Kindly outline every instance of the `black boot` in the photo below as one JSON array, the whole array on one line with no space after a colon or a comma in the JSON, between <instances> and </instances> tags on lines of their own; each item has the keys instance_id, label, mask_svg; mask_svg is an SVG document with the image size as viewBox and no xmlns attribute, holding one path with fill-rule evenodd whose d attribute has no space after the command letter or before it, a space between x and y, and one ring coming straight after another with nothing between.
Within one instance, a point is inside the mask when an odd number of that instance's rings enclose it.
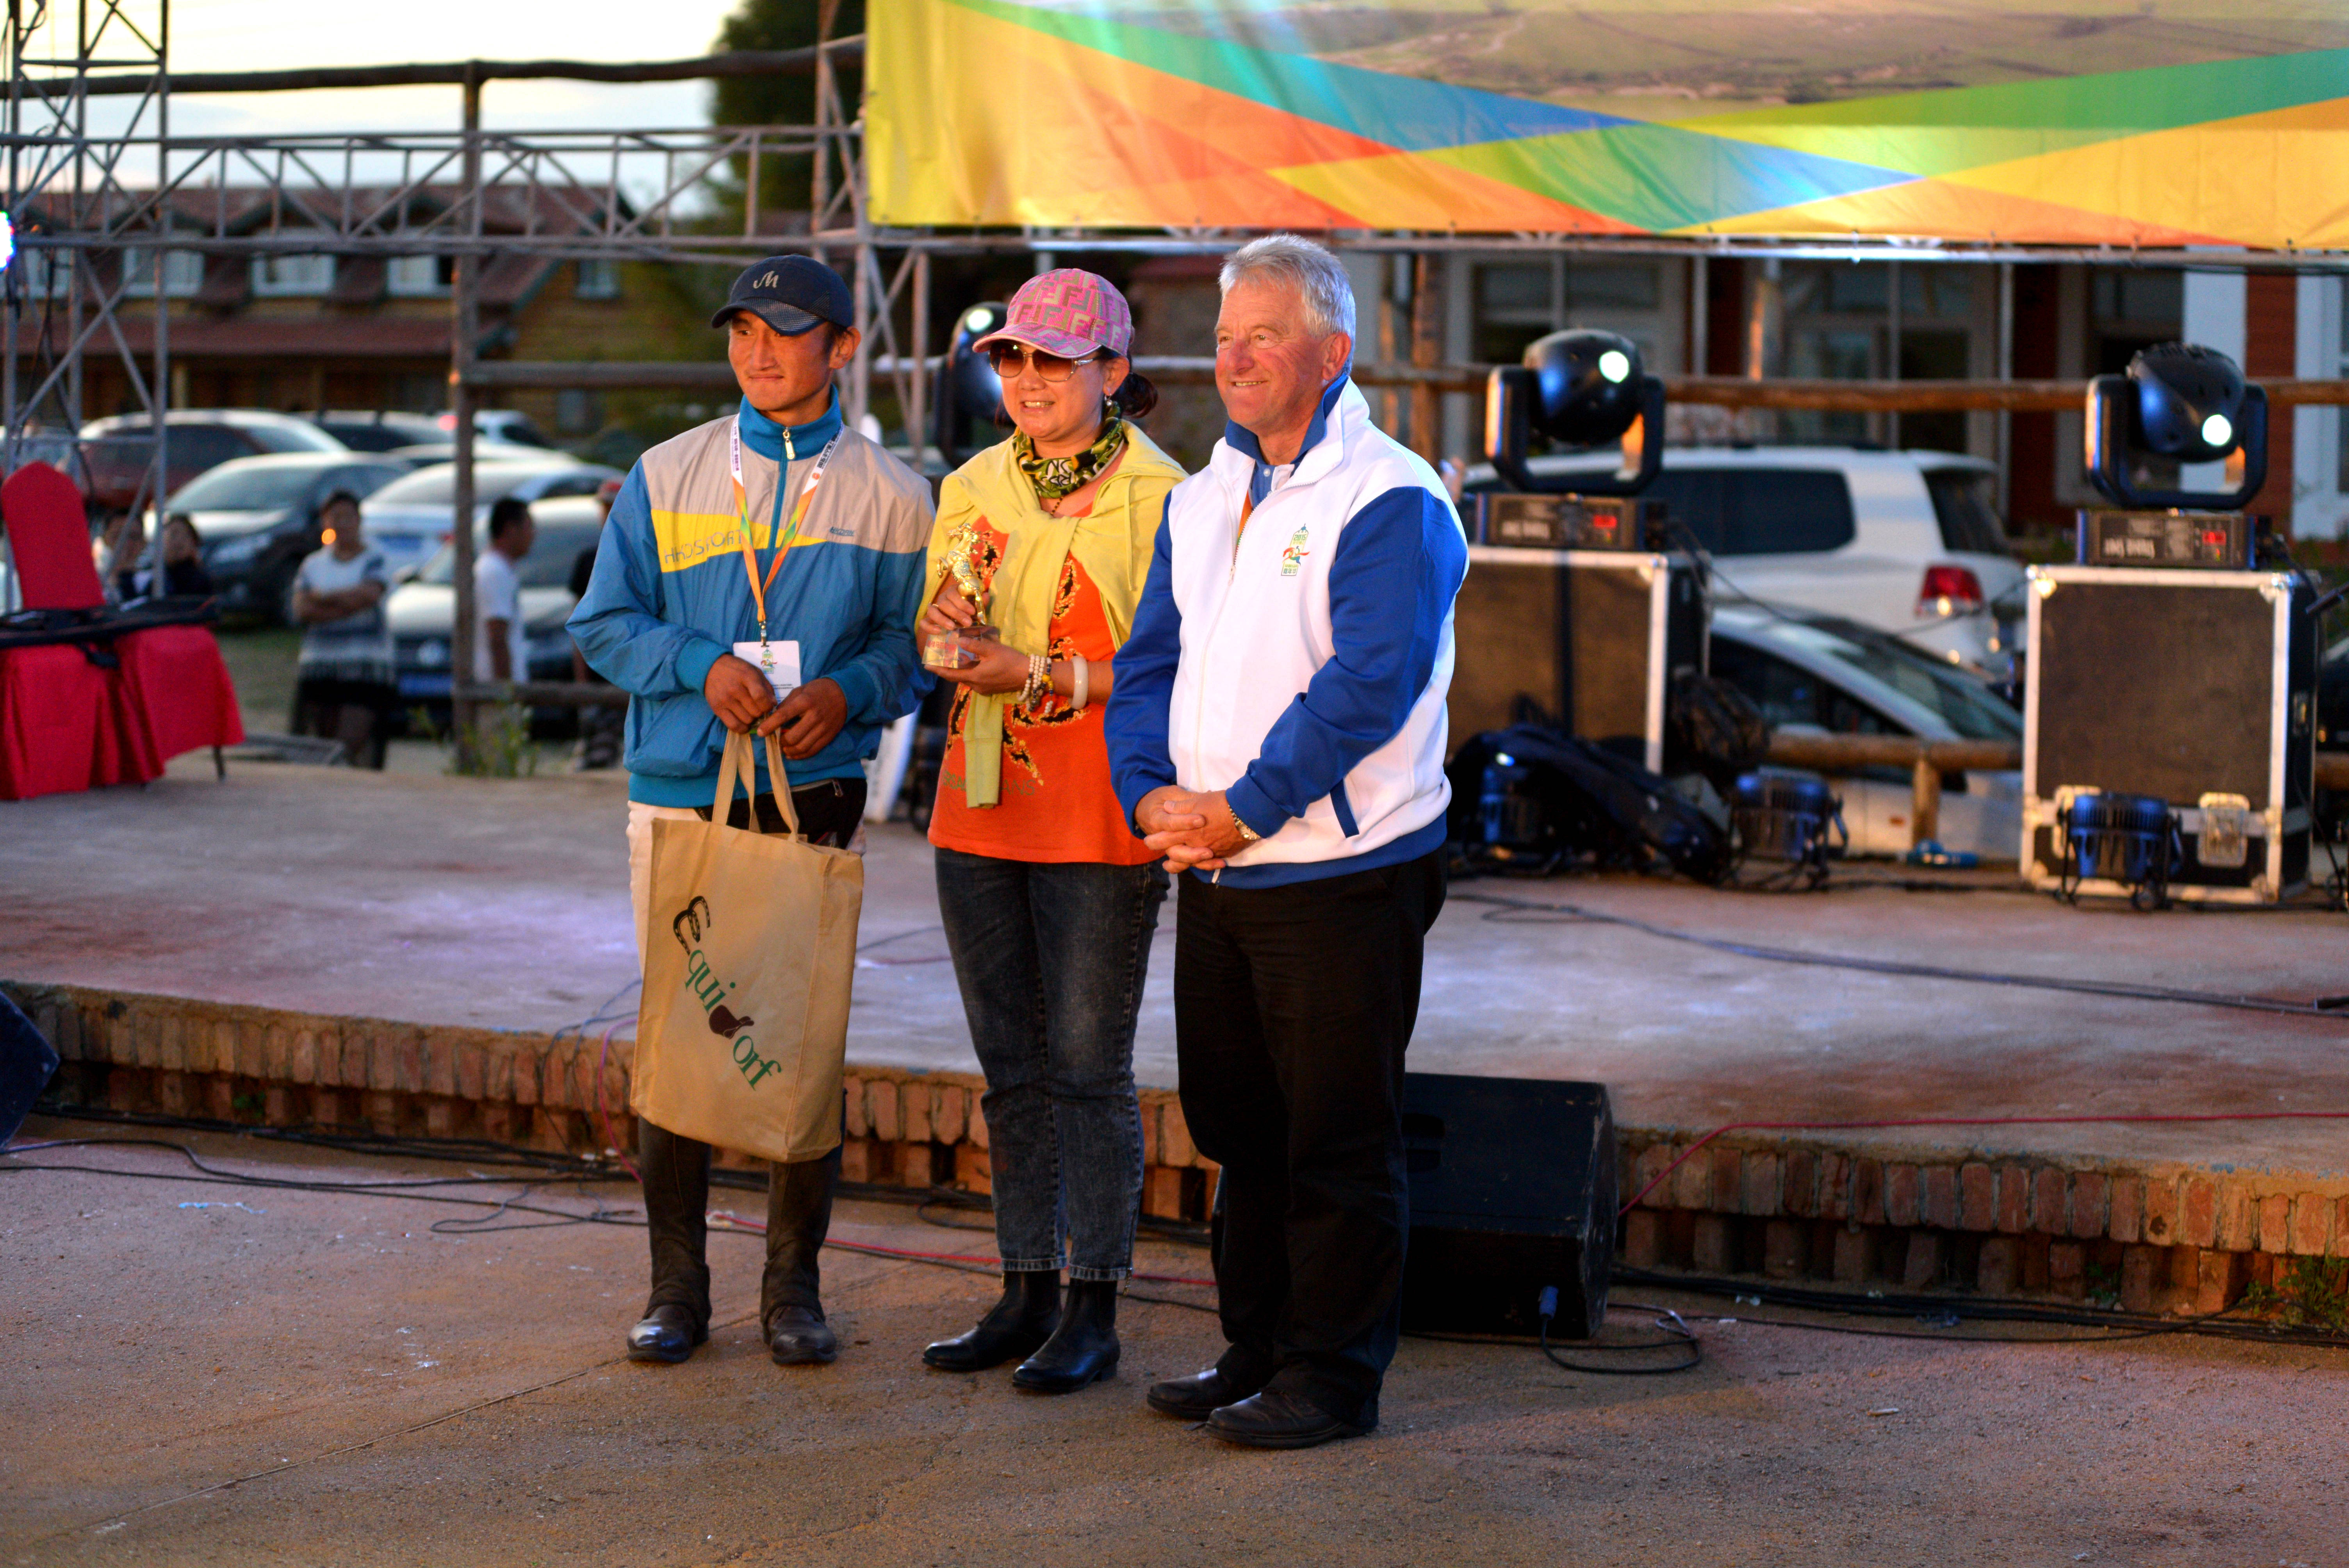
<instances>
[{"instance_id":1,"label":"black boot","mask_svg":"<svg viewBox=\"0 0 2349 1568\"><path fill-rule=\"evenodd\" d=\"M1012 1384L1025 1391L1053 1394L1072 1392L1111 1374L1119 1363L1120 1346L1114 1331L1118 1281L1071 1280L1068 1301L1057 1329L1037 1353L1014 1370Z\"/></svg>"},{"instance_id":2,"label":"black boot","mask_svg":"<svg viewBox=\"0 0 2349 1568\"><path fill-rule=\"evenodd\" d=\"M924 1362L934 1368L957 1372L979 1371L1032 1354L1048 1340L1060 1322L1061 1297L1058 1270L1007 1272L1000 1299L973 1329L961 1336L930 1344L923 1354Z\"/></svg>"}]
</instances>

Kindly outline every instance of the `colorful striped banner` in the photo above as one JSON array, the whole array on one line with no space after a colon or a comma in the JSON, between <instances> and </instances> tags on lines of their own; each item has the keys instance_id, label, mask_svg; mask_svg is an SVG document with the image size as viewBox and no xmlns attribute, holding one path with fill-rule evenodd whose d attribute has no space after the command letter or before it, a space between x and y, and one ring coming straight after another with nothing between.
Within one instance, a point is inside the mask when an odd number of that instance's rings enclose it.
<instances>
[{"instance_id":1,"label":"colorful striped banner","mask_svg":"<svg viewBox=\"0 0 2349 1568\"><path fill-rule=\"evenodd\" d=\"M2349 245L2349 6L2147 7L1830 5L1805 11L1635 0L1566 12L1561 0L1497 10L1395 9L1384 35L1374 5L1332 13L1236 5L1143 8L1113 1L870 0L868 144L874 215L885 224L1354 228L1495 233L1909 237L2029 243L2325 249ZM1719 35L1723 58L1771 26L1788 36L1770 59L1712 63L1692 41ZM1572 49L1535 43L1576 37L1569 26L1629 34L1589 72ZM1481 74L1526 83L1538 97L1434 78ZM2127 70L2058 74L2099 58L2132 62ZM1335 15L1373 42L1324 38ZM1916 38L1961 39L1935 56ZM1507 52L1512 27L1526 40L1523 58Z\"/></svg>"}]
</instances>

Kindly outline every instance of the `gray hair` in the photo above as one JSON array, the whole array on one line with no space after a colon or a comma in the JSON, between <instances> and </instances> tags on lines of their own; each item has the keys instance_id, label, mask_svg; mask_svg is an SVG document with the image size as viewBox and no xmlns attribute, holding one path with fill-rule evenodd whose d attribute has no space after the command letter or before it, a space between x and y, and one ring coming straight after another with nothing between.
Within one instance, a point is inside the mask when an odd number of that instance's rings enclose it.
<instances>
[{"instance_id":1,"label":"gray hair","mask_svg":"<svg viewBox=\"0 0 2349 1568\"><path fill-rule=\"evenodd\" d=\"M1302 297L1309 325L1321 335L1341 333L1352 337L1356 320L1355 300L1349 275L1340 260L1325 247L1293 233L1279 232L1257 238L1226 256L1219 273L1219 289L1224 294L1244 281L1276 281L1295 287Z\"/></svg>"}]
</instances>

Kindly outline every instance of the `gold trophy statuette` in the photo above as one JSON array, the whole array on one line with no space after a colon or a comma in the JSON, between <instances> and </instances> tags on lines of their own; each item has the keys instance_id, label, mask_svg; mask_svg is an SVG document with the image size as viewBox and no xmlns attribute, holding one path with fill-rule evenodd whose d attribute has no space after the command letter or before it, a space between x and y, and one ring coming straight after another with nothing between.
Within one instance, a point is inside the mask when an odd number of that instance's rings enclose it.
<instances>
[{"instance_id":1,"label":"gold trophy statuette","mask_svg":"<svg viewBox=\"0 0 2349 1568\"><path fill-rule=\"evenodd\" d=\"M935 634L926 641L923 656L926 665L938 669L966 668L978 662L977 654L966 645L966 642L999 639L999 630L985 623L985 594L974 561L979 543L976 516L957 526L948 535L947 572L964 597L978 614L981 621L968 627Z\"/></svg>"}]
</instances>

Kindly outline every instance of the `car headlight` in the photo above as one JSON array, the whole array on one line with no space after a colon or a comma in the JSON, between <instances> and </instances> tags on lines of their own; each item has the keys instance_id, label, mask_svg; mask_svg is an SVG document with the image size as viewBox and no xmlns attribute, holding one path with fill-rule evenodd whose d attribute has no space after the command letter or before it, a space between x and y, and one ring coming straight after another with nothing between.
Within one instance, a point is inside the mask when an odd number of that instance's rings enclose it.
<instances>
[{"instance_id":1,"label":"car headlight","mask_svg":"<svg viewBox=\"0 0 2349 1568\"><path fill-rule=\"evenodd\" d=\"M270 540L267 532L256 531L225 539L212 546L205 553L209 564L220 566L236 565L248 562L260 554Z\"/></svg>"}]
</instances>

